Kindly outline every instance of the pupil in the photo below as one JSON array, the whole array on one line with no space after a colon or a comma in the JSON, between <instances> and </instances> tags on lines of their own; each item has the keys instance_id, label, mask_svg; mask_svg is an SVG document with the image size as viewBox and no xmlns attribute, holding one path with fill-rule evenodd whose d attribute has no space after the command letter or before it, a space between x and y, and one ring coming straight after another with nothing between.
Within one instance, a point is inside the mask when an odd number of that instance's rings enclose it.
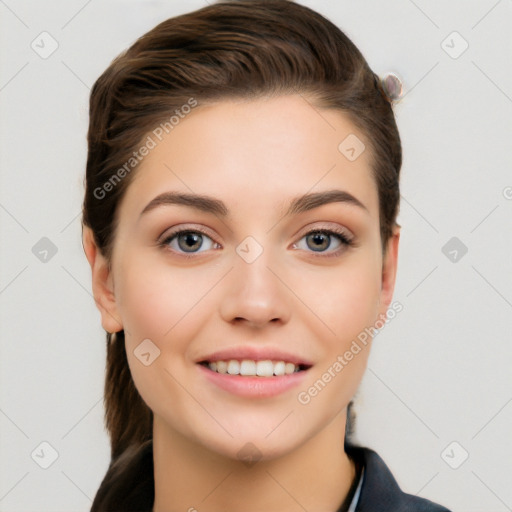
<instances>
[{"instance_id":1,"label":"pupil","mask_svg":"<svg viewBox=\"0 0 512 512\"><path fill-rule=\"evenodd\" d=\"M185 251L192 249L197 249L201 246L202 236L194 233L185 233L178 238L178 243L181 249Z\"/></svg>"},{"instance_id":2,"label":"pupil","mask_svg":"<svg viewBox=\"0 0 512 512\"><path fill-rule=\"evenodd\" d=\"M307 237L313 240L315 245L311 248L314 250L325 249L329 247L330 243L329 239L327 235L322 233L317 233Z\"/></svg>"}]
</instances>

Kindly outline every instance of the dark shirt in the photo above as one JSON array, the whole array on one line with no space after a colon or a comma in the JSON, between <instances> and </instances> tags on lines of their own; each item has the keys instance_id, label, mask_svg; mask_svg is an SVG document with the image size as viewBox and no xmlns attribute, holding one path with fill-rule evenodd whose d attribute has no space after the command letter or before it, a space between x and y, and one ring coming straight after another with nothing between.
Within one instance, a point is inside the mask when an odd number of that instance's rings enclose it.
<instances>
[{"instance_id":1,"label":"dark shirt","mask_svg":"<svg viewBox=\"0 0 512 512\"><path fill-rule=\"evenodd\" d=\"M345 445L346 453L355 460L361 460L364 468L364 477L356 512L451 512L446 508L436 504L429 500L402 492L392 474L379 455L374 451L367 448Z\"/></svg>"},{"instance_id":2,"label":"dark shirt","mask_svg":"<svg viewBox=\"0 0 512 512\"><path fill-rule=\"evenodd\" d=\"M351 503L356 502L355 512L450 512L449 510L428 500L402 492L392 474L378 454L370 449L346 444L345 449L350 458L354 461L358 475L355 480L345 501L337 512L346 512ZM103 481L92 505L91 512L107 511L112 512L152 512L154 501L154 482L152 440L148 440L140 448L127 468L123 473L122 478L109 479L108 474ZM361 477L362 483L359 496L354 496Z\"/></svg>"}]
</instances>

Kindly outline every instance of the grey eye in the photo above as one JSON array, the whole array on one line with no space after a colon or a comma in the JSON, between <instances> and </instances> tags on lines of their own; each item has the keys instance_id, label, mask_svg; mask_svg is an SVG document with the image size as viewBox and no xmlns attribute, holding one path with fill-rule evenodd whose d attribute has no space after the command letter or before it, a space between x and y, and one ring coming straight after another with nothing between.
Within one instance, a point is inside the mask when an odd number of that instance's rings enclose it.
<instances>
[{"instance_id":1,"label":"grey eye","mask_svg":"<svg viewBox=\"0 0 512 512\"><path fill-rule=\"evenodd\" d=\"M210 237L203 233L197 231L187 230L181 230L170 235L164 240L163 244L168 246L172 249L177 252L193 253L204 252L199 249L207 250L212 249L215 243Z\"/></svg>"}]
</instances>

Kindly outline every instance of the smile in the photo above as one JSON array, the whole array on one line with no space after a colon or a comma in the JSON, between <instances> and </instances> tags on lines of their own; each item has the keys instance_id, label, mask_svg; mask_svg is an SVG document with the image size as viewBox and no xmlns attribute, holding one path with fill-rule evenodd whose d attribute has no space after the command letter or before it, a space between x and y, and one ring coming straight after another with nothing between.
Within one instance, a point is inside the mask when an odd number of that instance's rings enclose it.
<instances>
[{"instance_id":1,"label":"smile","mask_svg":"<svg viewBox=\"0 0 512 512\"><path fill-rule=\"evenodd\" d=\"M291 362L282 361L262 360L258 361L247 359L239 360L232 359L228 360L219 360L211 362L206 361L199 363L215 372L221 374L237 375L251 377L257 376L265 378L288 375L308 369L306 365L295 364Z\"/></svg>"},{"instance_id":2,"label":"smile","mask_svg":"<svg viewBox=\"0 0 512 512\"><path fill-rule=\"evenodd\" d=\"M306 364L296 364L289 361L274 359L253 360L244 358L239 360L226 358L225 360L219 359L212 361L200 361L196 366L205 379L216 388L234 395L247 398L271 398L304 385L304 381L312 365Z\"/></svg>"}]
</instances>

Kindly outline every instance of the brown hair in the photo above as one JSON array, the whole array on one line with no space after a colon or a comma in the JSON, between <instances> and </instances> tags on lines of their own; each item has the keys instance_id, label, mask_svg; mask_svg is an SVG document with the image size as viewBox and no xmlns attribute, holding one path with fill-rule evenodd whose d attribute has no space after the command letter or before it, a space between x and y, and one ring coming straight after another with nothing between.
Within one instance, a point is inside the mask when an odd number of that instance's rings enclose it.
<instances>
[{"instance_id":1,"label":"brown hair","mask_svg":"<svg viewBox=\"0 0 512 512\"><path fill-rule=\"evenodd\" d=\"M134 175L126 165L149 132L193 98L200 105L230 98L253 98L292 94L306 94L316 108L336 109L345 113L366 138L372 160L372 172L378 188L380 227L383 252L395 224L399 206L399 174L402 162L401 143L390 100L387 96L379 78L371 69L358 49L342 31L315 11L287 0L241 0L219 2L187 14L166 20L138 39L130 48L115 59L94 84L90 97L90 121L88 135L88 152L83 209L83 225L91 227L97 247L106 258L110 259L117 220L118 206ZM152 413L135 388L128 366L124 342L124 331L107 335L107 354L105 392L105 421L111 440L111 464L102 485L112 480L114 471L123 471L114 462L127 450L131 451L152 438Z\"/></svg>"}]
</instances>

